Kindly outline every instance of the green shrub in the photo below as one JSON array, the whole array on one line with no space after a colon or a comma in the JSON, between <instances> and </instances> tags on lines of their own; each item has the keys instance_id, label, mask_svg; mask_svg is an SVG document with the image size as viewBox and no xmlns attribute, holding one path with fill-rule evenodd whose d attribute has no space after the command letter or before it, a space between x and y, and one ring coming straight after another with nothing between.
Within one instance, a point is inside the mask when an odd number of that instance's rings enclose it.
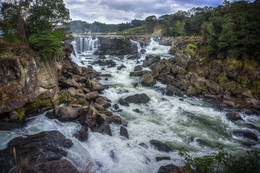
<instances>
[{"instance_id":1,"label":"green shrub","mask_svg":"<svg viewBox=\"0 0 260 173\"><path fill-rule=\"evenodd\" d=\"M32 34L29 38L29 42L32 44L35 51L38 51L39 55L41 56L42 60L47 60L51 58L58 57L62 55L62 53L59 49L63 38L62 33L61 31L55 31L51 33L46 31L44 31L39 34Z\"/></svg>"},{"instance_id":2,"label":"green shrub","mask_svg":"<svg viewBox=\"0 0 260 173\"><path fill-rule=\"evenodd\" d=\"M245 173L249 173L258 172L260 168L259 165L260 152L258 151L251 151L243 152L241 155L237 156L226 153L223 148L220 148L219 152L217 153L212 153L212 154L201 157L196 157L194 158L189 155L187 151L183 149L183 150L179 151L179 155L183 157L185 157L184 158L186 162L186 169L190 172L200 172L213 173L218 172L237 173L241 172Z\"/></svg>"}]
</instances>

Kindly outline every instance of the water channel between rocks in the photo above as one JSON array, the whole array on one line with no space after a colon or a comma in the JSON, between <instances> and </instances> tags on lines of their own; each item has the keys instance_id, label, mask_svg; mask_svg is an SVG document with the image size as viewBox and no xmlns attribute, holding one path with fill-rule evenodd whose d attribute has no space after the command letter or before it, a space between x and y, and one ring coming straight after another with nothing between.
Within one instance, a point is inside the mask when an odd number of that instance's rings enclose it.
<instances>
[{"instance_id":1,"label":"water channel between rocks","mask_svg":"<svg viewBox=\"0 0 260 173\"><path fill-rule=\"evenodd\" d=\"M132 40L132 44L137 44L139 51L140 59L127 59L127 54L123 59L122 57L106 55L106 60L112 60L116 62L116 66L112 67L93 65L91 64L100 58L92 53L98 49L98 39L84 36L85 38L79 36L74 43L76 54L72 56L72 60L80 66L88 66L92 65L95 70L103 74L112 74L110 78L102 77L100 80L101 83L110 87L103 91L102 95L110 99L112 105L117 104L120 98L125 98L131 95L144 93L148 95L151 100L145 104L136 104L130 103L130 107L119 105L123 112L114 112L123 119L129 134L129 140L119 135L120 125L111 124L111 128L113 136L111 136L89 131L89 139L85 142L80 142L72 135L76 130L80 129L80 124L71 122L67 123L63 123L56 120L52 120L45 117L45 113L32 119L28 125L22 129L16 130L10 132L0 131L0 137L1 141L0 145L0 149L5 148L8 142L15 137L23 135L34 134L44 131L57 130L73 141L74 145L69 150L67 158L82 172L88 166L94 170L98 169L103 172L127 173L138 172L157 172L160 166L172 163L176 165L184 165L184 161L178 154L179 149L182 148L189 150L192 156L202 156L218 151L219 144L223 145L226 151L233 153L248 149L243 143L252 141L232 135L233 130L250 130L242 124L236 124L227 120L225 114L233 110L218 108L213 102L191 97L167 96L163 94L167 86L158 82L154 87L145 87L140 84L140 77L130 77L129 73L133 71L135 66L141 65L146 55L159 55L163 58L167 59L173 56L168 54L170 47L161 45L152 38L150 44L144 47L146 53L140 54L141 47L138 42ZM164 142L175 148L172 152L167 153L156 150L150 143L152 139ZM259 128L260 120L259 116L255 115L249 116L245 114L245 110L235 110L238 111L246 123L251 123ZM164 160L157 162L155 157L169 156L172 160ZM260 138L260 133L258 129L250 129ZM260 149L259 143L255 143L251 148ZM120 70L116 68L122 65L126 66ZM110 111L115 111L111 105ZM143 68L143 70L151 70L148 68ZM140 112L136 112L137 108Z\"/></svg>"}]
</instances>

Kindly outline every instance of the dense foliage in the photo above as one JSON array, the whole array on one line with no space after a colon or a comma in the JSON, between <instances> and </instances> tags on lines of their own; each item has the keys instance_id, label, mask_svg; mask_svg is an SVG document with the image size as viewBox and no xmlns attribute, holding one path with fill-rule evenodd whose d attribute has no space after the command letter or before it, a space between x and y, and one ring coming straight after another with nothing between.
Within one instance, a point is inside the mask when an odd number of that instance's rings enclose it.
<instances>
[{"instance_id":1,"label":"dense foliage","mask_svg":"<svg viewBox=\"0 0 260 173\"><path fill-rule=\"evenodd\" d=\"M70 19L69 14L69 10L65 6L63 0L1 0L0 7L3 20L1 23L1 28L4 33L4 41L9 42L15 42L19 40L21 44L32 47L35 51L39 52L39 55L44 59L52 58L55 56L59 55L59 48L64 35L66 34L60 32L65 30L67 24Z\"/></svg>"},{"instance_id":2,"label":"dense foliage","mask_svg":"<svg viewBox=\"0 0 260 173\"><path fill-rule=\"evenodd\" d=\"M61 56L61 51L58 49L60 48L62 39L63 39L61 31L58 30L53 32L43 31L42 32L38 34L39 33L32 34L29 38L29 42L34 45L33 46L34 50L36 50L43 59L43 60L47 60L50 57L54 57Z\"/></svg>"},{"instance_id":3,"label":"dense foliage","mask_svg":"<svg viewBox=\"0 0 260 173\"><path fill-rule=\"evenodd\" d=\"M155 25L161 27L163 36L202 36L204 43L208 45L208 49L209 55L212 55L216 57L223 58L230 57L239 59L247 57L260 61L260 41L259 37L260 29L260 4L258 0L254 2L244 1L236 1L232 2L224 1L223 5L221 5L215 8L209 7L199 8L193 8L188 11L179 11L174 14L161 16L157 20L155 16L146 17L145 22L145 26L148 32L152 33Z\"/></svg>"}]
</instances>

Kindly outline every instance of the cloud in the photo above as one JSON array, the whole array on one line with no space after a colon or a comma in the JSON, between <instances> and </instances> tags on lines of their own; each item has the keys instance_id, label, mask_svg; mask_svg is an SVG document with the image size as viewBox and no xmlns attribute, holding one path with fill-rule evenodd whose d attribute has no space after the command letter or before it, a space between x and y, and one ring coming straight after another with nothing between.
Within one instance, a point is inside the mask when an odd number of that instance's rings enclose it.
<instances>
[{"instance_id":1,"label":"cloud","mask_svg":"<svg viewBox=\"0 0 260 173\"><path fill-rule=\"evenodd\" d=\"M214 6L220 5L223 0L162 0L64 0L67 6L70 10L71 18L74 20L82 20L92 23L90 22L98 21L104 23L110 23L108 24L117 23L128 22L134 19L144 19L148 16L152 15L156 15L158 17L165 14L171 14L176 12L179 10L187 10L193 7Z\"/></svg>"}]
</instances>

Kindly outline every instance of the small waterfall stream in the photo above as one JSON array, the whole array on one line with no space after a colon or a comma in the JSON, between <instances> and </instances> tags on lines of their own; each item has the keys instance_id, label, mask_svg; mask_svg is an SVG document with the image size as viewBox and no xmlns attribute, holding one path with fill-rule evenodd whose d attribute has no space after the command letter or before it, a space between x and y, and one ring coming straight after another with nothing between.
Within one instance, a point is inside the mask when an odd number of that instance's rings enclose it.
<instances>
[{"instance_id":1,"label":"small waterfall stream","mask_svg":"<svg viewBox=\"0 0 260 173\"><path fill-rule=\"evenodd\" d=\"M89 139L85 142L79 142L72 134L81 127L79 123L64 123L46 118L45 113L39 116L32 118L32 120L25 128L14 130L10 132L0 131L0 149L5 148L8 142L15 137L28 134L33 134L48 130L58 130L68 138L72 139L74 146L70 149L67 157L80 171L84 171L91 164L91 169L97 172L118 173L140 173L157 172L160 166L168 164L184 165L184 161L178 154L178 149L183 148L189 150L192 156L203 156L218 151L218 144L222 144L229 152L234 153L248 148L244 147L241 142L247 140L242 138L232 136L232 131L238 129L248 129L248 127L241 126L227 120L225 116L226 113L234 110L224 109L220 109L210 102L197 98L170 96L163 95L162 90L165 90L166 85L159 83L152 87L144 87L139 84L136 88L134 83L140 83L140 77L130 77L129 72L133 71L136 65L140 65L147 55L152 54L159 55L163 58L168 58L172 56L168 54L170 47L161 45L152 38L150 44L143 48L147 53L139 55L142 57L138 60L122 59L116 56L105 55L107 60L115 60L117 67L107 67L95 65L93 67L96 71L113 75L107 81L104 77L99 82L110 87L101 94L111 100L112 105L117 104L119 99L138 93L146 93L151 99L149 103L145 104L132 104L128 107L119 105L123 112L115 112L112 106L110 110L121 117L126 124L129 135L129 140L119 135L120 125L112 124L111 128L113 136L111 136L89 131ZM78 36L73 43L76 54L71 57L74 62L81 66L88 66L100 58L93 54L98 48L99 42L97 37L95 38L87 36ZM166 153L158 151L151 146L149 141L153 139L168 143L175 149L173 152ZM259 127L260 121L260 117L256 115L247 116L244 110L238 110L245 121L254 124ZM172 160L164 160L157 162L155 157L169 156ZM141 46L136 40L131 43L136 44L140 53ZM260 133L258 130L250 129L260 138ZM119 65L123 65L127 68L120 70L116 70ZM252 147L260 150L259 143ZM139 113L135 112L136 109L140 109ZM150 70L147 67L142 70ZM96 166L92 166L92 163L101 167Z\"/></svg>"}]
</instances>

